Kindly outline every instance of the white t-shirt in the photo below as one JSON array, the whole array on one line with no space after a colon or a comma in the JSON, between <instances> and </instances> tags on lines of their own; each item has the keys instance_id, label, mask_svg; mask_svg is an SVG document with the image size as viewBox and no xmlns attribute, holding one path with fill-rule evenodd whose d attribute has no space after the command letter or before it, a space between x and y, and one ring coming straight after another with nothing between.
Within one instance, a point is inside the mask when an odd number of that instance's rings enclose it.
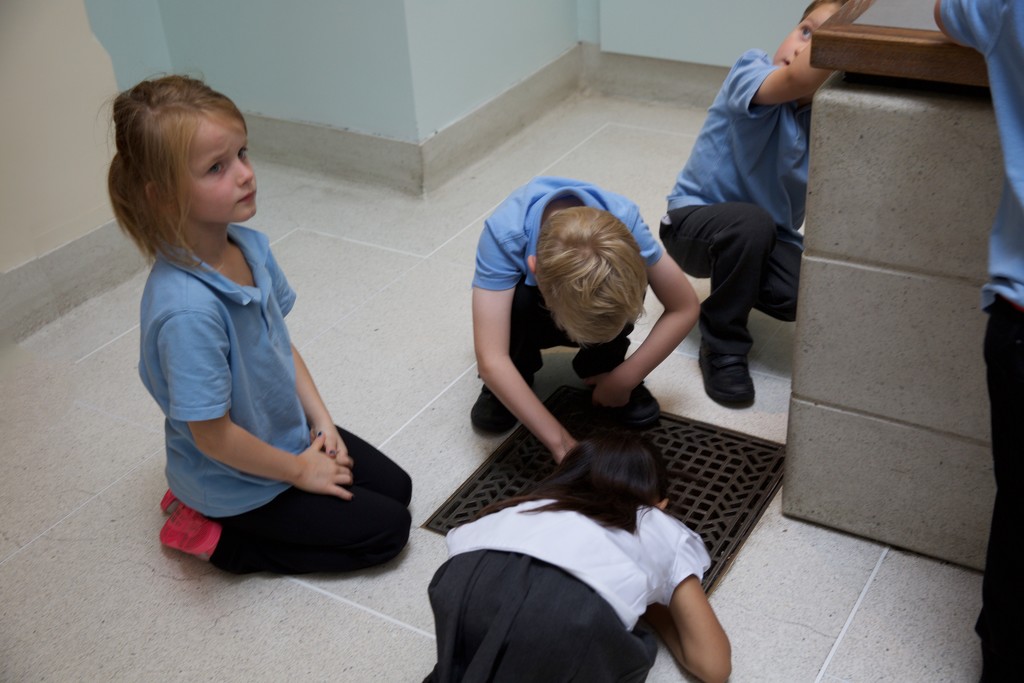
<instances>
[{"instance_id":1,"label":"white t-shirt","mask_svg":"<svg viewBox=\"0 0 1024 683\"><path fill-rule=\"evenodd\" d=\"M637 531L634 535L621 529L609 529L578 513L565 511L552 511L524 514L551 501L542 500L529 502L505 509L454 529L446 536L450 556L478 550L493 550L522 553L559 567L590 586L612 606L627 629L633 629L638 619L651 603L668 604L676 587L692 574L700 580L710 564L710 558L699 535L671 516L654 507L638 507Z\"/></svg>"}]
</instances>

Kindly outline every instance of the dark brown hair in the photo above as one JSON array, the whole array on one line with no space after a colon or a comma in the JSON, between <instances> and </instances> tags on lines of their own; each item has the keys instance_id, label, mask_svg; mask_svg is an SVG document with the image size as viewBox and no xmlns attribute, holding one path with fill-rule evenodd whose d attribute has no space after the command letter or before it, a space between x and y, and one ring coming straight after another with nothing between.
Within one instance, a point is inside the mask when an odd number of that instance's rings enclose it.
<instances>
[{"instance_id":1,"label":"dark brown hair","mask_svg":"<svg viewBox=\"0 0 1024 683\"><path fill-rule=\"evenodd\" d=\"M481 512L480 517L525 502L549 499L554 500L529 512L558 511L573 511L584 515L602 526L635 532L638 507L655 505L668 495L668 475L660 452L651 445L634 436L610 435L580 441L565 457L553 473L528 493L492 504Z\"/></svg>"}]
</instances>

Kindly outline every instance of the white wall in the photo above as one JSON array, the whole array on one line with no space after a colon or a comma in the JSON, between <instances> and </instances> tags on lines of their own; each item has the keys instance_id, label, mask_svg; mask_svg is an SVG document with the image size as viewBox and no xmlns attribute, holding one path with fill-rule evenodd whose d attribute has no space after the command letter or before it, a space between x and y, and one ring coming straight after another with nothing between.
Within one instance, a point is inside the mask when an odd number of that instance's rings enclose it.
<instances>
[{"instance_id":1,"label":"white wall","mask_svg":"<svg viewBox=\"0 0 1024 683\"><path fill-rule=\"evenodd\" d=\"M0 0L0 122L0 268L5 273L89 232L112 218L104 182L110 155L107 101L118 91L109 57L91 32L82 0Z\"/></svg>"}]
</instances>

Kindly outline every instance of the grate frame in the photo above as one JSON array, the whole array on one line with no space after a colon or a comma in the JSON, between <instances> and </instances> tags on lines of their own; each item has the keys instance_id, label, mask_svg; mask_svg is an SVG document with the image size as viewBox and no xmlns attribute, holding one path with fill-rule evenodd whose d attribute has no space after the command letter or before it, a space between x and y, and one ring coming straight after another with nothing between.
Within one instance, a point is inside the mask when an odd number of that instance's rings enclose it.
<instances>
[{"instance_id":1,"label":"grate frame","mask_svg":"<svg viewBox=\"0 0 1024 683\"><path fill-rule=\"evenodd\" d=\"M701 535L711 558L711 564L703 579L704 589L709 595L724 576L740 548L781 486L785 451L784 445L663 412L658 424L643 430L630 430L661 449L670 478L668 512ZM545 447L521 424L495 451L427 520L421 527L443 535L456 526L471 521L490 503L519 494L554 471L554 463ZM626 428L608 421L590 405L589 390L563 386L551 394L544 404L572 434L597 436L622 431Z\"/></svg>"}]
</instances>

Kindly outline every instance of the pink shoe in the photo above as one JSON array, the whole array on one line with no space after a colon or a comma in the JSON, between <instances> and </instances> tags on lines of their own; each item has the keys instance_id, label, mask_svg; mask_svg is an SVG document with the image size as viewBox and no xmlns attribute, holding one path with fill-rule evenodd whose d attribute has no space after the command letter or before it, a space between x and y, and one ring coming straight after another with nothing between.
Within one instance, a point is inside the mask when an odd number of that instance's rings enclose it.
<instances>
[{"instance_id":1,"label":"pink shoe","mask_svg":"<svg viewBox=\"0 0 1024 683\"><path fill-rule=\"evenodd\" d=\"M222 526L218 523L210 520L198 512L179 502L176 508L161 530L159 535L161 543L166 546L198 557L204 560L208 560L215 550L221 536Z\"/></svg>"},{"instance_id":2,"label":"pink shoe","mask_svg":"<svg viewBox=\"0 0 1024 683\"><path fill-rule=\"evenodd\" d=\"M179 501L169 488L164 495L160 503L160 507L162 511L169 514L173 512L173 509Z\"/></svg>"}]
</instances>

